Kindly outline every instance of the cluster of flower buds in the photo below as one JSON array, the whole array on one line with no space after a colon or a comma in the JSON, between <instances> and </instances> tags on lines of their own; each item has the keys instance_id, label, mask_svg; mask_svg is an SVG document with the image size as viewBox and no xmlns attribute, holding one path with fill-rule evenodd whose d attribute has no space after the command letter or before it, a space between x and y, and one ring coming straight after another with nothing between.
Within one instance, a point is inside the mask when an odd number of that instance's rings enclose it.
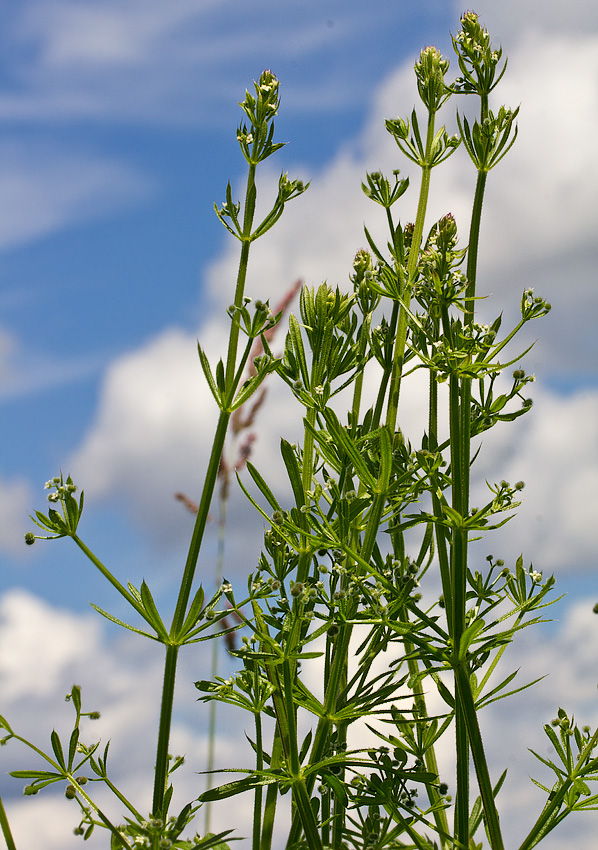
<instances>
[{"instance_id":1,"label":"cluster of flower buds","mask_svg":"<svg viewBox=\"0 0 598 850\"><path fill-rule=\"evenodd\" d=\"M248 163L254 164L265 159L281 147L283 143L273 144L272 140L273 132L273 125L271 121L277 113L280 104L279 93L279 82L275 75L269 70L264 70L260 76L258 82L254 81L255 95L247 91L244 101L240 105L250 123L249 129L246 124L240 125L237 130L237 138L242 152Z\"/></svg>"},{"instance_id":2,"label":"cluster of flower buds","mask_svg":"<svg viewBox=\"0 0 598 850\"><path fill-rule=\"evenodd\" d=\"M432 46L428 46L421 51L419 59L415 64L415 72L419 94L426 107L432 112L437 111L447 99L451 93L444 81L444 77L449 67L449 60L442 56L438 49Z\"/></svg>"},{"instance_id":3,"label":"cluster of flower buds","mask_svg":"<svg viewBox=\"0 0 598 850\"><path fill-rule=\"evenodd\" d=\"M551 304L547 302L542 298L538 296L534 297L533 292L533 288L529 288L523 291L521 302L521 314L523 319L527 321L547 314L551 309Z\"/></svg>"},{"instance_id":4,"label":"cluster of flower buds","mask_svg":"<svg viewBox=\"0 0 598 850\"><path fill-rule=\"evenodd\" d=\"M48 494L47 498L49 502L56 503L66 498L66 496L76 492L77 488L69 476L65 483L62 476L56 476L44 484L44 489L55 491Z\"/></svg>"},{"instance_id":5,"label":"cluster of flower buds","mask_svg":"<svg viewBox=\"0 0 598 850\"><path fill-rule=\"evenodd\" d=\"M506 67L506 62L497 78L496 71L502 55L502 49L493 49L488 31L480 24L477 14L472 11L468 11L461 17L461 30L452 39L462 76L455 81L453 88L456 92L487 94L495 87L500 80Z\"/></svg>"}]
</instances>

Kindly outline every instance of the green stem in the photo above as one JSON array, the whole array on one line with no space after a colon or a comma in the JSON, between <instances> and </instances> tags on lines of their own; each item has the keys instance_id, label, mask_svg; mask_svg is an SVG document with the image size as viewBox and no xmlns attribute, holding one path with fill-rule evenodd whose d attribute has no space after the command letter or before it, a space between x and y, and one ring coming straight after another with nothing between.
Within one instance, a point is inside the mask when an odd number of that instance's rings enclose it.
<instances>
[{"instance_id":1,"label":"green stem","mask_svg":"<svg viewBox=\"0 0 598 850\"><path fill-rule=\"evenodd\" d=\"M8 820L1 797L0 798L0 827L6 843L7 850L16 850L16 846L13 838Z\"/></svg>"},{"instance_id":2,"label":"green stem","mask_svg":"<svg viewBox=\"0 0 598 850\"><path fill-rule=\"evenodd\" d=\"M432 165L431 160L432 143L434 138L435 111L429 110L425 154L421 164L422 171L419 198L417 212L407 266L407 278L401 295L402 300L395 343L386 422L393 434L395 430L402 373L404 361L408 326L408 317L407 312L409 308L412 288L416 274L428 200Z\"/></svg>"},{"instance_id":3,"label":"green stem","mask_svg":"<svg viewBox=\"0 0 598 850\"><path fill-rule=\"evenodd\" d=\"M406 638L404 645L408 660L408 667L411 679L417 683L413 686L414 702L418 722L425 722L428 717L427 709L422 682L418 677L419 671L419 666L414 654L414 644ZM441 837L441 848L447 847L444 836L449 835L449 826L445 809L435 808L433 815L438 832ZM438 777L439 773L434 744L424 752L424 760L427 770ZM435 785L427 784L426 789L431 806L437 806L441 802L441 798ZM403 622L408 623L408 616L401 618Z\"/></svg>"},{"instance_id":4,"label":"green stem","mask_svg":"<svg viewBox=\"0 0 598 850\"><path fill-rule=\"evenodd\" d=\"M71 536L74 541L87 557L109 582L129 603L140 615L146 619L143 608L137 601L133 595L125 588L89 549L78 536L75 532Z\"/></svg>"},{"instance_id":5,"label":"green stem","mask_svg":"<svg viewBox=\"0 0 598 850\"><path fill-rule=\"evenodd\" d=\"M220 412L196 519L172 623L170 635L176 639L179 635L185 620L201 546L217 478L219 465L223 450L231 411L225 408ZM178 649L175 645L167 648L157 749L156 770L153 800L154 813L162 812L166 787L167 761ZM248 174L244 218L243 238L233 305L242 307L246 279L250 245L250 238L256 201L255 164L250 164ZM233 399L239 332L239 324L233 320L230 331L225 376L226 386L229 391L229 397Z\"/></svg>"},{"instance_id":6,"label":"green stem","mask_svg":"<svg viewBox=\"0 0 598 850\"><path fill-rule=\"evenodd\" d=\"M216 562L215 579L216 588L220 588L223 578L224 556L226 533L226 526L229 485L227 466L224 473L225 477L221 482L220 491L220 510L218 528L218 545ZM206 789L210 790L213 786L217 715L217 700L211 700L209 707L209 721L208 744L206 775ZM220 642L219 638L213 638L212 643L210 678L213 682L218 673ZM209 800L206 804L204 825L205 833L210 833L212 804Z\"/></svg>"},{"instance_id":7,"label":"green stem","mask_svg":"<svg viewBox=\"0 0 598 850\"><path fill-rule=\"evenodd\" d=\"M252 846L253 850L260 850L260 845L262 825L261 819L262 813L262 803L263 789L261 785L257 785L255 790L254 803L253 830L253 837ZM256 741L256 771L262 771L264 766L263 752L262 729L261 717L259 713L254 713Z\"/></svg>"},{"instance_id":8,"label":"green stem","mask_svg":"<svg viewBox=\"0 0 598 850\"><path fill-rule=\"evenodd\" d=\"M487 175L487 171L478 171L470 227L466 274L467 280L465 303L465 324L469 325L473 323L475 308L477 265L481 216L485 190Z\"/></svg>"},{"instance_id":9,"label":"green stem","mask_svg":"<svg viewBox=\"0 0 598 850\"><path fill-rule=\"evenodd\" d=\"M467 531L461 526L452 529L451 564L451 610L452 628L451 635L455 660L457 661L461 637L465 629L466 607L467 545ZM465 468L464 454L461 436L461 413L458 377L451 375L449 389L450 399L449 403L452 485L452 506L461 516L464 522L468 510L467 499L468 488L464 482L468 481L469 467ZM469 841L469 752L468 727L463 716L463 707L460 700L455 700L455 718L457 781L455 816L455 834L457 839L467 846Z\"/></svg>"},{"instance_id":10,"label":"green stem","mask_svg":"<svg viewBox=\"0 0 598 850\"><path fill-rule=\"evenodd\" d=\"M259 850L271 850L278 794L279 790L277 784L270 784L267 789L264 810L260 843ZM281 766L282 758L282 744L280 730L276 724L274 731L270 766L273 771Z\"/></svg>"},{"instance_id":11,"label":"green stem","mask_svg":"<svg viewBox=\"0 0 598 850\"><path fill-rule=\"evenodd\" d=\"M310 801L310 795L306 787L305 779L301 778L296 780L293 786L293 799L295 803L304 832L307 846L310 850L324 850Z\"/></svg>"},{"instance_id":12,"label":"green stem","mask_svg":"<svg viewBox=\"0 0 598 850\"><path fill-rule=\"evenodd\" d=\"M463 710L463 718L467 728L480 795L484 811L486 826L492 850L504 850L498 814L489 773L470 683L469 675L464 665L460 663L455 670L455 679L458 701L461 705Z\"/></svg>"},{"instance_id":13,"label":"green stem","mask_svg":"<svg viewBox=\"0 0 598 850\"><path fill-rule=\"evenodd\" d=\"M175 645L168 645L166 649L166 655L158 735L152 812L155 817L162 817L165 821L167 813L163 811L164 805L164 795L166 791L168 774L168 755L169 739L172 717L175 681L179 647Z\"/></svg>"}]
</instances>

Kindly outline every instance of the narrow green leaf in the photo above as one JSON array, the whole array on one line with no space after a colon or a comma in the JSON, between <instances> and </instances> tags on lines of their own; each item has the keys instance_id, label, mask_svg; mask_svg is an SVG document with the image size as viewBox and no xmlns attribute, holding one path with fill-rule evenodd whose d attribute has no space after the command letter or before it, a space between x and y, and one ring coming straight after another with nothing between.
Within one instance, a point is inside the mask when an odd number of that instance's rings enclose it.
<instances>
[{"instance_id":1,"label":"narrow green leaf","mask_svg":"<svg viewBox=\"0 0 598 850\"><path fill-rule=\"evenodd\" d=\"M160 616L148 586L143 579L140 590L144 608L148 616L148 623L152 625L158 635L163 642L169 642L169 637L168 632Z\"/></svg>"},{"instance_id":2,"label":"narrow green leaf","mask_svg":"<svg viewBox=\"0 0 598 850\"><path fill-rule=\"evenodd\" d=\"M266 499L272 508L275 510L281 511L282 509L272 492L261 475L253 465L253 464L247 460L246 467L254 482L262 494Z\"/></svg>"},{"instance_id":3,"label":"narrow green leaf","mask_svg":"<svg viewBox=\"0 0 598 850\"><path fill-rule=\"evenodd\" d=\"M301 471L294 451L290 443L283 438L281 441L281 452L285 465L294 496L297 507L300 508L305 505L305 496L301 476Z\"/></svg>"},{"instance_id":4,"label":"narrow green leaf","mask_svg":"<svg viewBox=\"0 0 598 850\"><path fill-rule=\"evenodd\" d=\"M331 436L344 451L349 458L359 479L371 492L375 492L376 488L376 481L370 472L362 456L358 450L355 444L345 429L341 426L335 412L328 408L323 413L326 424Z\"/></svg>"},{"instance_id":5,"label":"narrow green leaf","mask_svg":"<svg viewBox=\"0 0 598 850\"><path fill-rule=\"evenodd\" d=\"M251 776L225 784L209 790L199 795L198 801L203 802L212 802L228 798L253 789L259 786L268 785L280 781L281 776L269 774L260 776Z\"/></svg>"},{"instance_id":6,"label":"narrow green leaf","mask_svg":"<svg viewBox=\"0 0 598 850\"><path fill-rule=\"evenodd\" d=\"M202 609L205 596L204 591L202 586L200 586L197 591L189 608L187 616L181 628L180 634L183 635L187 634L196 624ZM179 635L174 636L179 638Z\"/></svg>"},{"instance_id":7,"label":"narrow green leaf","mask_svg":"<svg viewBox=\"0 0 598 850\"><path fill-rule=\"evenodd\" d=\"M379 429L380 438L379 440L380 458L380 469L378 483L378 488L379 492L384 493L387 491L392 467L392 449L390 433L387 427Z\"/></svg>"},{"instance_id":8,"label":"narrow green leaf","mask_svg":"<svg viewBox=\"0 0 598 850\"><path fill-rule=\"evenodd\" d=\"M303 383L306 388L310 386L310 377L302 338L300 325L294 314L290 314L289 319L289 335L293 344L293 348L300 370L301 378Z\"/></svg>"},{"instance_id":9,"label":"narrow green leaf","mask_svg":"<svg viewBox=\"0 0 598 850\"><path fill-rule=\"evenodd\" d=\"M198 350L200 361L206 380L220 410L222 410L223 406L222 397L215 382L208 359L200 345L198 343Z\"/></svg>"},{"instance_id":10,"label":"narrow green leaf","mask_svg":"<svg viewBox=\"0 0 598 850\"><path fill-rule=\"evenodd\" d=\"M222 359L219 359L216 368L215 374L216 382L221 398L224 399L227 394L226 390L226 386L224 366Z\"/></svg>"},{"instance_id":11,"label":"narrow green leaf","mask_svg":"<svg viewBox=\"0 0 598 850\"><path fill-rule=\"evenodd\" d=\"M73 767L74 760L77 753L77 747L79 740L79 730L78 726L74 728L70 738L69 747L68 772L71 772Z\"/></svg>"},{"instance_id":12,"label":"narrow green leaf","mask_svg":"<svg viewBox=\"0 0 598 850\"><path fill-rule=\"evenodd\" d=\"M1 715L0 716L0 728L4 729L11 734L13 734L12 730L7 720Z\"/></svg>"},{"instance_id":13,"label":"narrow green leaf","mask_svg":"<svg viewBox=\"0 0 598 850\"><path fill-rule=\"evenodd\" d=\"M108 613L94 604L90 603L91 607L101 615L111 622L112 622L126 629L151 639L159 641L160 640L157 636L144 631L128 624Z\"/></svg>"},{"instance_id":14,"label":"narrow green leaf","mask_svg":"<svg viewBox=\"0 0 598 850\"><path fill-rule=\"evenodd\" d=\"M9 775L15 778L28 779L48 779L57 781L65 779L63 775L54 772L38 770L18 770L9 772Z\"/></svg>"},{"instance_id":15,"label":"narrow green leaf","mask_svg":"<svg viewBox=\"0 0 598 850\"><path fill-rule=\"evenodd\" d=\"M58 734L54 729L51 734L51 743L53 751L59 764L61 768L66 771L66 765L63 751L61 742Z\"/></svg>"},{"instance_id":16,"label":"narrow green leaf","mask_svg":"<svg viewBox=\"0 0 598 850\"><path fill-rule=\"evenodd\" d=\"M344 783L335 775L324 771L321 775L322 782L326 785L330 787L335 797L344 808L348 805L348 798Z\"/></svg>"}]
</instances>

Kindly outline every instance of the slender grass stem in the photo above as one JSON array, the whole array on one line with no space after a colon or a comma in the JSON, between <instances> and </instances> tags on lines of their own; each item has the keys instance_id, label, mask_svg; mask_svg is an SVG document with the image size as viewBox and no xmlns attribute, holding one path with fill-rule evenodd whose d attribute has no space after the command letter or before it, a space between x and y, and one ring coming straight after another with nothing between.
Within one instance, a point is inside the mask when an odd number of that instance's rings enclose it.
<instances>
[{"instance_id":1,"label":"slender grass stem","mask_svg":"<svg viewBox=\"0 0 598 850\"><path fill-rule=\"evenodd\" d=\"M7 816L1 797L0 798L0 827L6 843L7 850L17 850L12 834Z\"/></svg>"},{"instance_id":2,"label":"slender grass stem","mask_svg":"<svg viewBox=\"0 0 598 850\"><path fill-rule=\"evenodd\" d=\"M229 409L223 408L220 413L213 442L196 519L175 609L170 634L178 637L185 620L201 546L216 482L231 413ZM168 750L172 713L172 705L178 655L178 646L167 647L158 738L153 803L153 813L162 812L166 787L166 778L168 766ZM256 197L255 172L257 167L253 163L249 165L245 201L243 235L234 299L234 306L240 308L243 302ZM235 377L239 331L239 324L233 320L230 331L225 374L225 382L231 400L235 391Z\"/></svg>"},{"instance_id":3,"label":"slender grass stem","mask_svg":"<svg viewBox=\"0 0 598 850\"><path fill-rule=\"evenodd\" d=\"M505 850L492 786L490 779L484 748L471 688L469 676L465 667L461 664L455 669L455 678L458 700L461 704L463 709L463 718L466 725L479 789L482 802L489 839L492 850Z\"/></svg>"},{"instance_id":4,"label":"slender grass stem","mask_svg":"<svg viewBox=\"0 0 598 850\"><path fill-rule=\"evenodd\" d=\"M252 845L253 850L260 850L260 844L262 832L262 807L263 787L257 784L254 795L254 809L253 822ZM261 715L257 711L254 715L256 758L256 770L262 771L264 767L262 729Z\"/></svg>"},{"instance_id":5,"label":"slender grass stem","mask_svg":"<svg viewBox=\"0 0 598 850\"><path fill-rule=\"evenodd\" d=\"M168 765L168 749L173 707L175 681L179 646L166 646L166 655L158 735L158 742L156 760L153 805L152 811L155 816L165 818L167 813L163 811L164 803L164 795L167 787Z\"/></svg>"},{"instance_id":6,"label":"slender grass stem","mask_svg":"<svg viewBox=\"0 0 598 850\"><path fill-rule=\"evenodd\" d=\"M278 793L278 786L275 784L270 784L267 789L262 822L259 850L271 850L276 813ZM281 766L282 756L282 742L279 728L275 724L272 747L270 768L274 770Z\"/></svg>"}]
</instances>

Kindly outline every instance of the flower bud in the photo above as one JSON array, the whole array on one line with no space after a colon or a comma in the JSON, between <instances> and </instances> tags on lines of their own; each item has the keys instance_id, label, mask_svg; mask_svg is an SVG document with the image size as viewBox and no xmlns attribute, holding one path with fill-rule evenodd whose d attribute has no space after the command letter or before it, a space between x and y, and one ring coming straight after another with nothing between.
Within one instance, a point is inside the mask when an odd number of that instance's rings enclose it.
<instances>
[{"instance_id":1,"label":"flower bud","mask_svg":"<svg viewBox=\"0 0 598 850\"><path fill-rule=\"evenodd\" d=\"M444 76L449 66L449 60L442 56L436 47L428 46L421 51L419 60L415 65L415 71L419 93L422 100L429 110L437 111L448 95L448 91L444 81Z\"/></svg>"}]
</instances>

